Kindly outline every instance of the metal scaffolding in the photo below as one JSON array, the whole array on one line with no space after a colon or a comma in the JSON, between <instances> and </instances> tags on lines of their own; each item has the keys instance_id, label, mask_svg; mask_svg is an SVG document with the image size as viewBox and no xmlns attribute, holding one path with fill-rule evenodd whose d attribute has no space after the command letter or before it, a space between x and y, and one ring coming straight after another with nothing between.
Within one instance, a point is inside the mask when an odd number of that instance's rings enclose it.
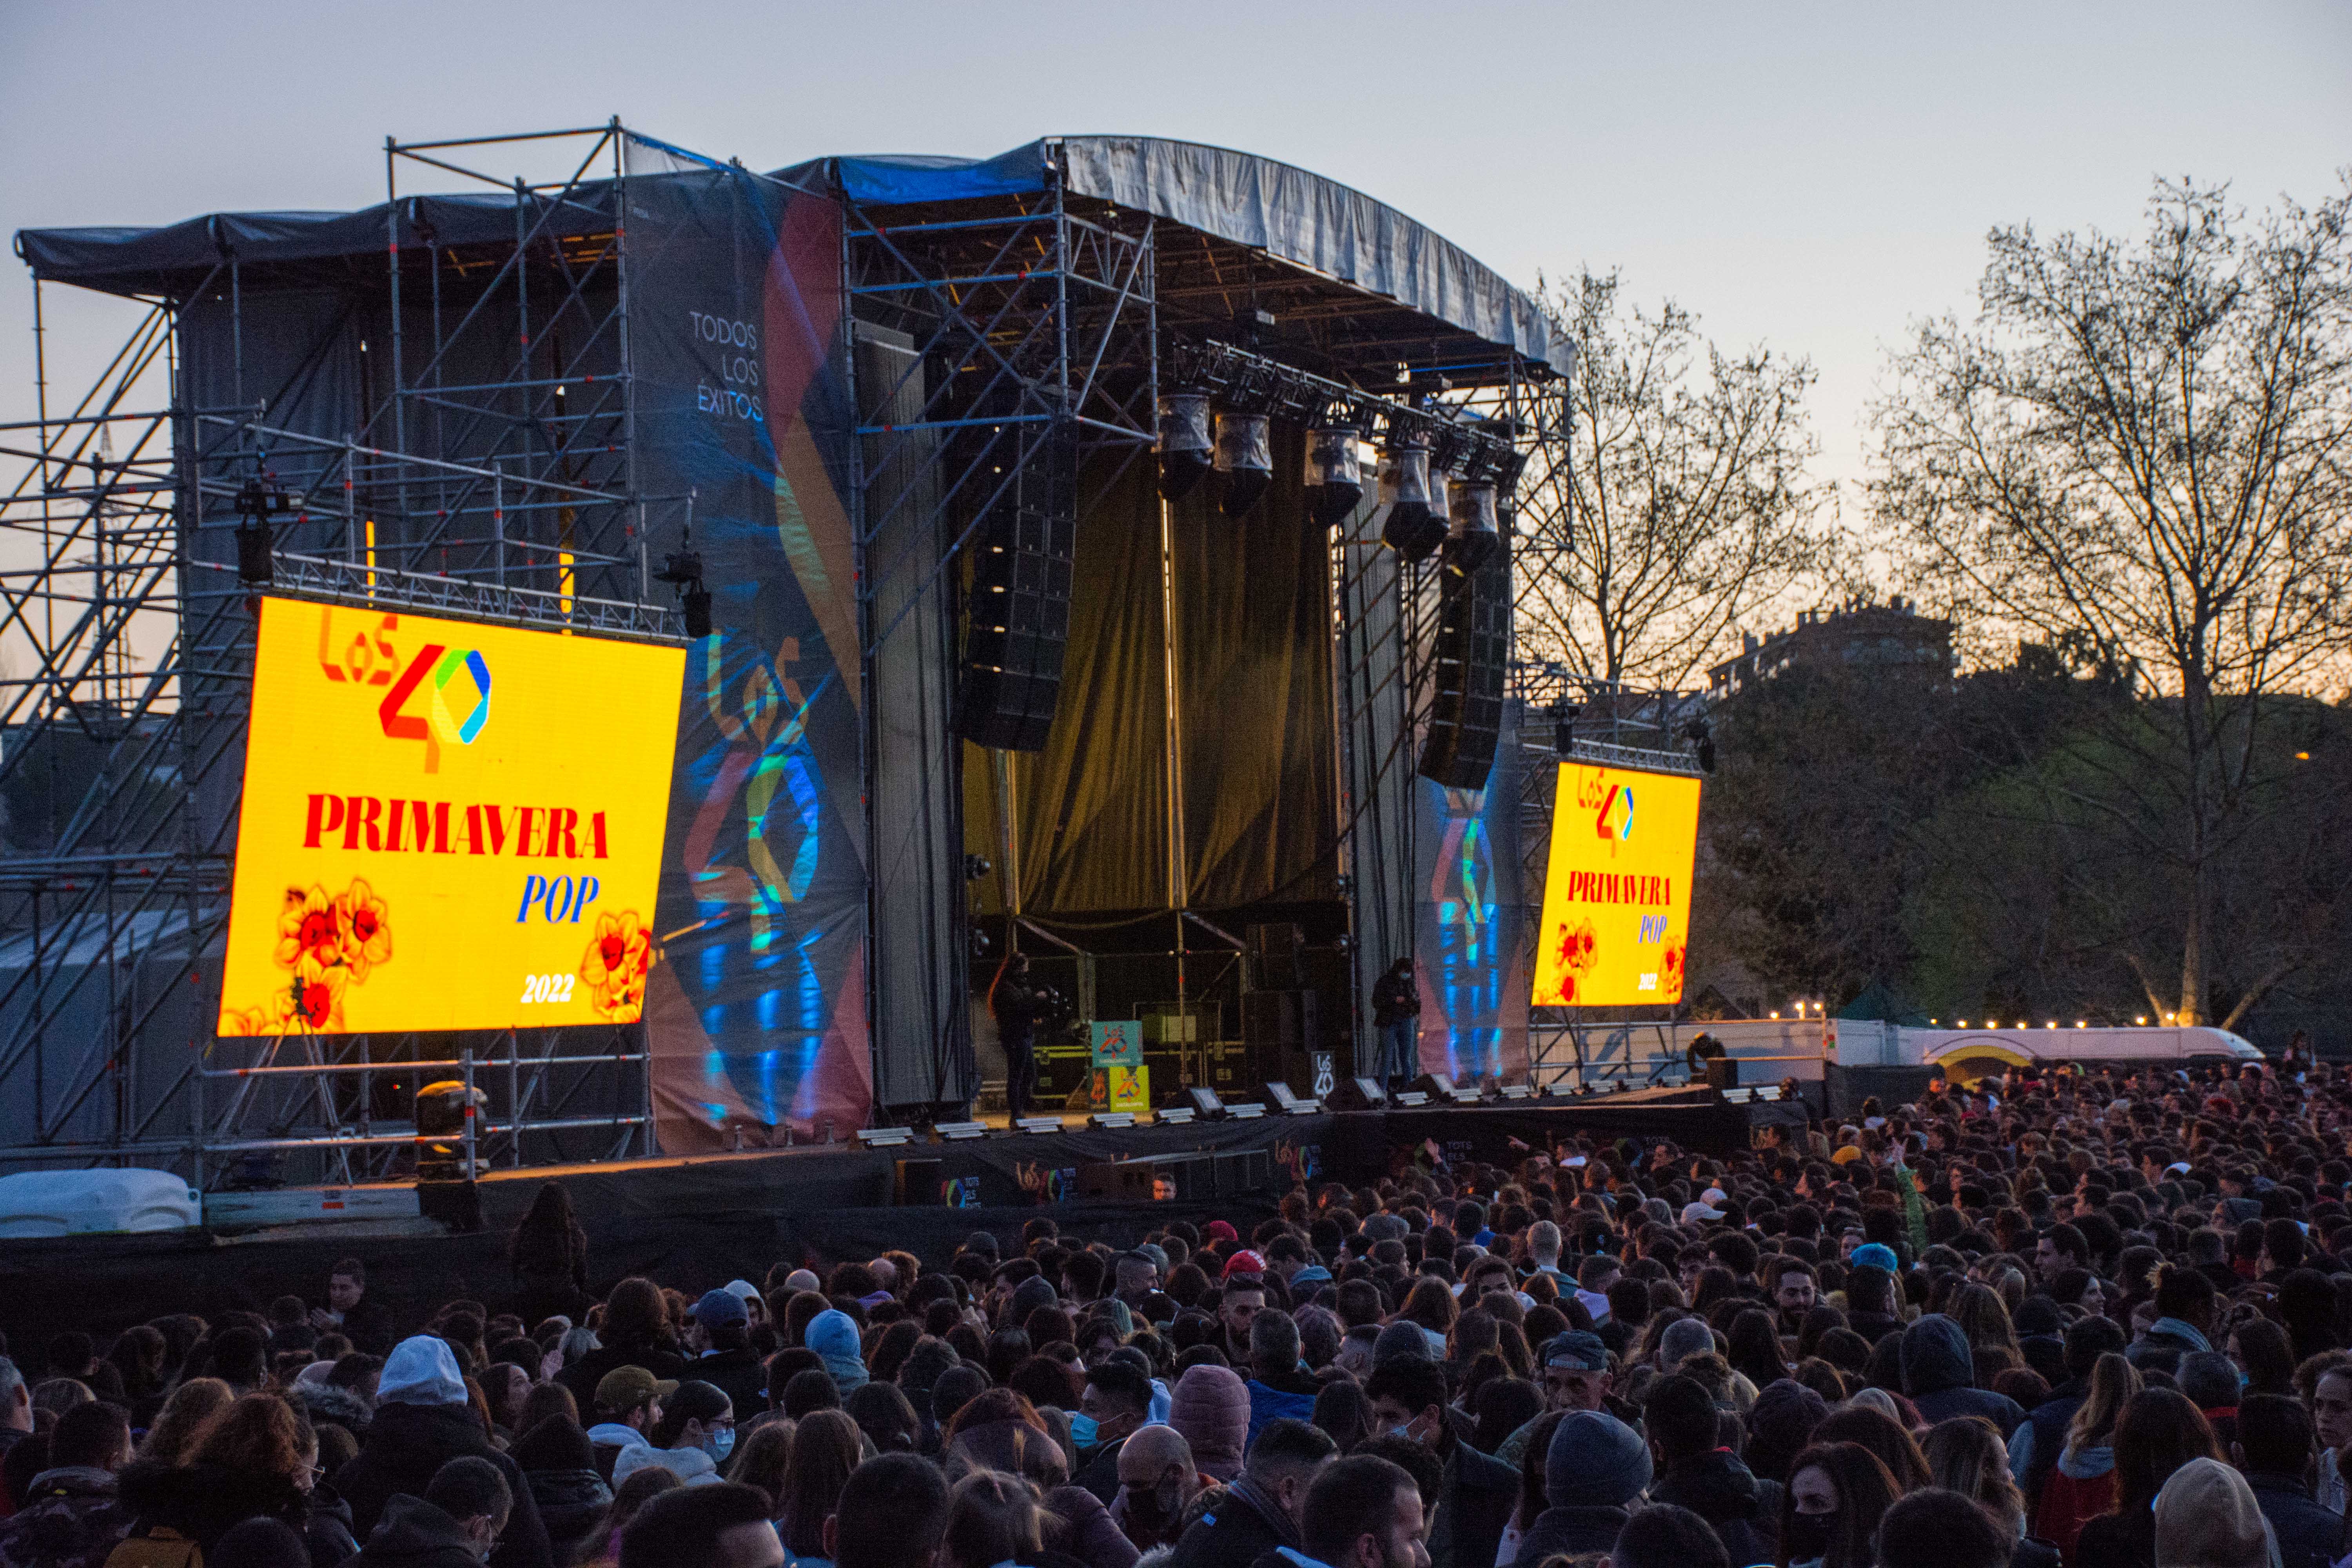
<instances>
[{"instance_id":1,"label":"metal scaffolding","mask_svg":"<svg viewBox=\"0 0 2352 1568\"><path fill-rule=\"evenodd\" d=\"M249 266L226 242L205 276L126 291L147 308L120 350L71 409L51 411L46 353L37 368L37 418L0 428L0 457L17 470L0 505L0 786L9 846L0 877L0 1166L167 1164L200 1184L363 1180L409 1167L416 1089L439 1077L469 1079L489 1098L467 1156L509 1164L652 1152L643 1026L441 1036L214 1037L259 592L637 638L676 639L676 615L647 600L647 532L683 522L690 499L644 495L636 485L625 233L627 131L603 127L460 142L386 142L386 228L380 257ZM467 181L512 215L506 233L448 240L399 180L420 166ZM481 172L480 160L542 153L561 161L553 177L536 181ZM296 291L331 302L310 311L270 308Z\"/></svg>"}]
</instances>

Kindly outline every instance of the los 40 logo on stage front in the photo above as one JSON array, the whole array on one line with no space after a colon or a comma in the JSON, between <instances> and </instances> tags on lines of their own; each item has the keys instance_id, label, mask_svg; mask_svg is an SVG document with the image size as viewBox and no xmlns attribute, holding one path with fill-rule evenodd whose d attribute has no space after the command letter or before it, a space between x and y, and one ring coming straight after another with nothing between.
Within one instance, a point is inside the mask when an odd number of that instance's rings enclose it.
<instances>
[{"instance_id":1,"label":"los 40 logo on stage front","mask_svg":"<svg viewBox=\"0 0 2352 1568\"><path fill-rule=\"evenodd\" d=\"M219 1026L222 1035L426 1030L635 1021L642 1013L684 655L670 647L273 598L262 600Z\"/></svg>"}]
</instances>

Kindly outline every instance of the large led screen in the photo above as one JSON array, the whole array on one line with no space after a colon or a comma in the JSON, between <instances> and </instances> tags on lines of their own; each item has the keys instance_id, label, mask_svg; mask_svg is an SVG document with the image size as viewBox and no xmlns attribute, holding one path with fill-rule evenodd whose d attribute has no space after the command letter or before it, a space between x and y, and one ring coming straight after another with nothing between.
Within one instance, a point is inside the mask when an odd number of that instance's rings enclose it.
<instances>
[{"instance_id":1,"label":"large led screen","mask_svg":"<svg viewBox=\"0 0 2352 1568\"><path fill-rule=\"evenodd\" d=\"M1675 1004L1682 995L1700 787L1697 778L1569 762L1559 764L1532 994L1536 1005L1607 1006Z\"/></svg>"},{"instance_id":2,"label":"large led screen","mask_svg":"<svg viewBox=\"0 0 2352 1568\"><path fill-rule=\"evenodd\" d=\"M683 649L272 598L262 601L218 1032L224 1035L385 1032L635 1022L642 1014L683 671Z\"/></svg>"}]
</instances>

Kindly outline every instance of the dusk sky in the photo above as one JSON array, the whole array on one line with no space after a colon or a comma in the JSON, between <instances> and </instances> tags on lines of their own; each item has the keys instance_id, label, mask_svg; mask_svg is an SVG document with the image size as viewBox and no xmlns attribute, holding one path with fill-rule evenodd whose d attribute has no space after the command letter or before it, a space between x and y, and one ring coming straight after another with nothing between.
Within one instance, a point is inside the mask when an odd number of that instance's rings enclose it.
<instances>
[{"instance_id":1,"label":"dusk sky","mask_svg":"<svg viewBox=\"0 0 2352 1568\"><path fill-rule=\"evenodd\" d=\"M229 5L16 4L0 14L0 220L7 226L159 224L223 208L343 208L382 199L384 135L425 139L596 123L616 113L635 129L762 169L831 153L992 153L1045 133L1119 131L1218 142L1291 162L1353 184L1424 221L1525 286L1585 266L1622 268L1633 299L1677 298L1717 341L1811 356L1822 374L1812 408L1827 479L1860 473L1864 407L1910 320L1970 307L1990 225L2134 229L2157 174L2229 182L2249 205L2323 197L2352 161L2352 6L2323 4L1854 5L857 5L325 4L245 0ZM78 387L131 320L125 306L49 290L53 391ZM0 418L32 410L29 279L15 263L0 269Z\"/></svg>"}]
</instances>

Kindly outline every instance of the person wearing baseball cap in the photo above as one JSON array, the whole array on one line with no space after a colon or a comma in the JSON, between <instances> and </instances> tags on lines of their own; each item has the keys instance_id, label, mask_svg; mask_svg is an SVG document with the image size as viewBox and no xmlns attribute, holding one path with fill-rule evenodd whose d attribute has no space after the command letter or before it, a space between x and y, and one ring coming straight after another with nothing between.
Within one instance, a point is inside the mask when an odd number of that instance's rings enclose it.
<instances>
[{"instance_id":1,"label":"person wearing baseball cap","mask_svg":"<svg viewBox=\"0 0 2352 1568\"><path fill-rule=\"evenodd\" d=\"M1548 1409L1558 1411L1601 1411L1612 1386L1611 1356L1605 1343L1590 1331L1569 1331L1546 1342L1541 1352L1541 1373Z\"/></svg>"},{"instance_id":2,"label":"person wearing baseball cap","mask_svg":"<svg viewBox=\"0 0 2352 1568\"><path fill-rule=\"evenodd\" d=\"M665 1390L674 1394L676 1383L664 1384L646 1370L634 1365L618 1367L606 1373L595 1387L593 1413L596 1422L586 1434L598 1453L599 1466L609 1474L612 1468L605 1451L610 1450L614 1461L621 1451L636 1447L650 1447L650 1434L659 1420Z\"/></svg>"},{"instance_id":3,"label":"person wearing baseball cap","mask_svg":"<svg viewBox=\"0 0 2352 1568\"><path fill-rule=\"evenodd\" d=\"M736 1411L757 1412L765 1406L766 1375L761 1357L751 1347L749 1309L741 1298L730 1289L720 1288L705 1293L689 1311L686 1338L690 1355L690 1377L712 1384L726 1394Z\"/></svg>"}]
</instances>

